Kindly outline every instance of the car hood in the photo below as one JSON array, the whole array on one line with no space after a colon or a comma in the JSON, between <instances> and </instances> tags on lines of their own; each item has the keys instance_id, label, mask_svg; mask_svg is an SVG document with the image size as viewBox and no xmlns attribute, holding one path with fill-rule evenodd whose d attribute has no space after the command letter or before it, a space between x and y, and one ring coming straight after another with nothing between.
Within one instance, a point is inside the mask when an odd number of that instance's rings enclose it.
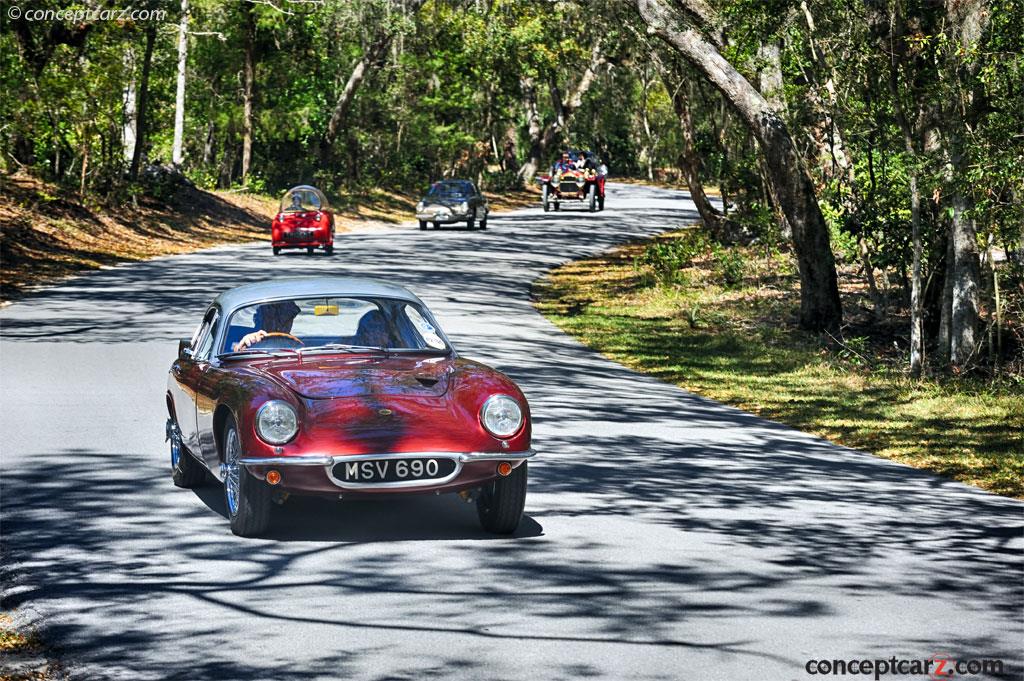
<instances>
[{"instance_id":1,"label":"car hood","mask_svg":"<svg viewBox=\"0 0 1024 681\"><path fill-rule=\"evenodd\" d=\"M289 388L299 396L310 399L328 399L376 395L443 396L448 389L454 361L448 358L395 356L362 356L305 356L300 361L272 362L254 368Z\"/></svg>"}]
</instances>

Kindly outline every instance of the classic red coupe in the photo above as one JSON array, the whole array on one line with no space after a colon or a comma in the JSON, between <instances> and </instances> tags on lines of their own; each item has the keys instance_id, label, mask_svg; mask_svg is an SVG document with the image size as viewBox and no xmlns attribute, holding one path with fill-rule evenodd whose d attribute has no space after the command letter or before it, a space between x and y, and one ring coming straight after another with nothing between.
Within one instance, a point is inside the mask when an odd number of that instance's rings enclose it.
<instances>
[{"instance_id":1,"label":"classic red coupe","mask_svg":"<svg viewBox=\"0 0 1024 681\"><path fill-rule=\"evenodd\" d=\"M322 192L314 187L306 185L300 185L288 190L282 198L278 214L274 218L271 226L272 246L274 255L279 255L282 249L305 248L308 254L312 255L316 249L322 247L326 255L332 255L334 248L334 217L326 198Z\"/></svg>"},{"instance_id":2,"label":"classic red coupe","mask_svg":"<svg viewBox=\"0 0 1024 681\"><path fill-rule=\"evenodd\" d=\"M282 503L289 494L338 497L455 492L475 502L482 527L496 533L512 533L519 523L525 503L528 458L533 457L529 405L512 379L482 364L460 357L421 300L404 288L371 280L339 278L306 278L255 283L226 291L213 300L192 337L179 341L179 356L171 366L166 397L173 483L180 487L197 487L212 473L222 482L232 532L246 537L266 531L275 502Z\"/></svg>"}]
</instances>

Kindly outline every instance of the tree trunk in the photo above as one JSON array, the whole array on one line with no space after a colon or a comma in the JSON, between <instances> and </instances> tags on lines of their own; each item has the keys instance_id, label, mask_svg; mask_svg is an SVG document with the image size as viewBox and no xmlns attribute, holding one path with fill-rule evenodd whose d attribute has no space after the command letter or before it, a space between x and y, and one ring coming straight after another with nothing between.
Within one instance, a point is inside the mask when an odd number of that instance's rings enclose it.
<instances>
[{"instance_id":1,"label":"tree trunk","mask_svg":"<svg viewBox=\"0 0 1024 681\"><path fill-rule=\"evenodd\" d=\"M718 51L712 43L693 27L682 25L681 17L659 0L637 0L639 11L649 28L677 50L722 93L745 122L760 144L773 188L792 231L801 282L801 301L800 324L804 329L837 331L843 321L834 258L830 245L828 229L816 198L812 182L803 165L798 151L783 121L763 97Z\"/></svg>"},{"instance_id":2,"label":"tree trunk","mask_svg":"<svg viewBox=\"0 0 1024 681\"><path fill-rule=\"evenodd\" d=\"M950 345L950 362L955 367L964 369L976 351L976 334L979 318L980 267L976 241L976 229L974 220L969 214L969 201L962 191L956 191L953 200L953 216L951 221L952 263L951 275L952 283Z\"/></svg>"},{"instance_id":3,"label":"tree trunk","mask_svg":"<svg viewBox=\"0 0 1024 681\"><path fill-rule=\"evenodd\" d=\"M172 148L172 163L176 166L181 166L183 159L183 136L187 59L189 12L189 0L181 0L181 8L182 14L179 26L178 47L177 85L176 92L173 143Z\"/></svg>"},{"instance_id":4,"label":"tree trunk","mask_svg":"<svg viewBox=\"0 0 1024 681\"><path fill-rule=\"evenodd\" d=\"M138 105L136 123L136 137L129 174L133 181L138 178L139 171L147 133L146 119L148 106L148 89L154 45L156 36L156 23L152 21L146 32L146 40L142 72L140 80L138 95Z\"/></svg>"},{"instance_id":5,"label":"tree trunk","mask_svg":"<svg viewBox=\"0 0 1024 681\"><path fill-rule=\"evenodd\" d=\"M123 102L122 148L124 161L130 164L134 156L137 137L136 131L137 117L137 101L135 71L135 56L134 49L130 47L126 50L123 61L130 75L124 91Z\"/></svg>"},{"instance_id":6,"label":"tree trunk","mask_svg":"<svg viewBox=\"0 0 1024 681\"><path fill-rule=\"evenodd\" d=\"M720 240L725 240L722 231L724 217L709 201L704 191L701 175L701 160L696 150L693 122L688 100L682 91L682 83L669 83L668 74L662 71L663 82L670 96L675 112L679 121L682 141L682 153L679 162L692 199L708 231Z\"/></svg>"},{"instance_id":7,"label":"tree trunk","mask_svg":"<svg viewBox=\"0 0 1024 681\"><path fill-rule=\"evenodd\" d=\"M396 35L384 32L366 49L363 56L355 64L336 102L324 134L321 138L318 150L319 157L323 159L329 156L334 145L347 123L347 117L359 88L367 76L379 67L391 46ZM411 15L417 13L426 0L409 0L404 7L404 11Z\"/></svg>"},{"instance_id":8,"label":"tree trunk","mask_svg":"<svg viewBox=\"0 0 1024 681\"><path fill-rule=\"evenodd\" d=\"M243 2L245 27L244 58L242 155L241 166L241 181L243 185L247 182L251 164L253 124L253 106L255 66L255 19L250 2Z\"/></svg>"},{"instance_id":9,"label":"tree trunk","mask_svg":"<svg viewBox=\"0 0 1024 681\"><path fill-rule=\"evenodd\" d=\"M976 79L978 64L974 51L982 37L990 15L985 0L946 0L946 13L958 43L948 56L950 81L957 84L964 106L962 112L959 104L952 106L949 121L949 140L951 171L955 184L952 201L953 214L950 224L951 256L949 274L952 280L949 338L949 361L955 369L964 369L975 354L977 341L976 337L979 315L980 266L977 248L975 222L971 213L972 201L964 186L968 181L970 161L965 151L969 134L976 125L979 116L977 104L983 97Z\"/></svg>"}]
</instances>

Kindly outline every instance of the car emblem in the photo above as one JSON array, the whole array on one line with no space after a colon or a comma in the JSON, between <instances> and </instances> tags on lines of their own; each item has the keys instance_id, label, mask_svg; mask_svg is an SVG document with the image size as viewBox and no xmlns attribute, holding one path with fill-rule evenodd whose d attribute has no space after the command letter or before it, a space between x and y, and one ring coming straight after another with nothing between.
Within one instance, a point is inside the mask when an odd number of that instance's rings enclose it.
<instances>
[{"instance_id":1,"label":"car emblem","mask_svg":"<svg viewBox=\"0 0 1024 681\"><path fill-rule=\"evenodd\" d=\"M378 414L382 416L388 416L392 414L392 410L386 408L382 408L378 410Z\"/></svg>"}]
</instances>

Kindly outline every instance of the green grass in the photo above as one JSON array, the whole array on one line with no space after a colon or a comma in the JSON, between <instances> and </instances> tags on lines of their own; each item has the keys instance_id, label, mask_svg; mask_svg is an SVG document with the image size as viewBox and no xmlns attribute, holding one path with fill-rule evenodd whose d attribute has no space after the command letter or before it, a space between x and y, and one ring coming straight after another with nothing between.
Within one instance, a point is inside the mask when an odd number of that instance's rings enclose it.
<instances>
[{"instance_id":1,"label":"green grass","mask_svg":"<svg viewBox=\"0 0 1024 681\"><path fill-rule=\"evenodd\" d=\"M786 256L767 256L749 249L744 253L745 275L738 285L710 251L668 282L649 263L651 249L639 243L598 258L570 263L538 282L534 290L537 308L563 330L618 362L695 392L852 447L932 471L1004 495L1024 497L1024 391L1019 383L996 384L980 379L910 380L893 358L879 361L872 337L854 337L828 347L817 337L797 330L794 324L799 298L792 266ZM661 241L681 238L678 233L664 236Z\"/></svg>"}]
</instances>

